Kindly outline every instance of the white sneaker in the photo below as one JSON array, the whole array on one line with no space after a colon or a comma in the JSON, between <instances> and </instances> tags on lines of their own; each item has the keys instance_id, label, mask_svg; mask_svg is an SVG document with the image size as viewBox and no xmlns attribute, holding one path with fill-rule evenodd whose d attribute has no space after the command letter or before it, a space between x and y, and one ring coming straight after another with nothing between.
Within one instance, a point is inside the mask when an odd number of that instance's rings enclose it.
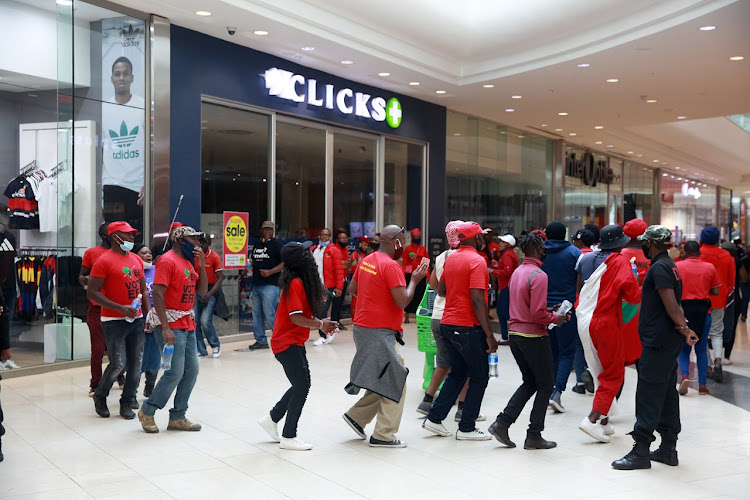
<instances>
[{"instance_id":1,"label":"white sneaker","mask_svg":"<svg viewBox=\"0 0 750 500\"><path fill-rule=\"evenodd\" d=\"M612 424L608 423L602 425L604 434L608 436L614 435L615 434L615 430Z\"/></svg>"},{"instance_id":2,"label":"white sneaker","mask_svg":"<svg viewBox=\"0 0 750 500\"><path fill-rule=\"evenodd\" d=\"M330 334L326 334L326 339L325 343L328 344L332 343L336 335L337 331L335 330Z\"/></svg>"},{"instance_id":3,"label":"white sneaker","mask_svg":"<svg viewBox=\"0 0 750 500\"><path fill-rule=\"evenodd\" d=\"M447 429L442 423L435 423L429 420L430 419L425 419L422 425L422 427L430 432L439 436L446 437L451 436L452 432Z\"/></svg>"},{"instance_id":4,"label":"white sneaker","mask_svg":"<svg viewBox=\"0 0 750 500\"><path fill-rule=\"evenodd\" d=\"M313 448L313 444L307 443L303 441L298 437L290 438L286 438L282 437L280 443L280 449L303 451L309 450Z\"/></svg>"},{"instance_id":5,"label":"white sneaker","mask_svg":"<svg viewBox=\"0 0 750 500\"><path fill-rule=\"evenodd\" d=\"M316 340L315 340L313 344L314 346L318 346L325 345L328 339L320 338Z\"/></svg>"},{"instance_id":6,"label":"white sneaker","mask_svg":"<svg viewBox=\"0 0 750 500\"><path fill-rule=\"evenodd\" d=\"M456 433L456 440L472 440L476 441L491 440L493 436L475 428L475 430L468 432L463 432L459 430Z\"/></svg>"},{"instance_id":7,"label":"white sneaker","mask_svg":"<svg viewBox=\"0 0 750 500\"><path fill-rule=\"evenodd\" d=\"M257 422L266 432L271 438L273 442L280 442L277 423L273 421L269 414L264 416L257 420Z\"/></svg>"},{"instance_id":8,"label":"white sneaker","mask_svg":"<svg viewBox=\"0 0 750 500\"><path fill-rule=\"evenodd\" d=\"M21 367L15 363L12 359L9 359L5 362L0 364L1 365L5 367L2 369L18 369Z\"/></svg>"},{"instance_id":9,"label":"white sneaker","mask_svg":"<svg viewBox=\"0 0 750 500\"><path fill-rule=\"evenodd\" d=\"M213 348L212 358L219 358L221 353L221 346L220 346Z\"/></svg>"},{"instance_id":10,"label":"white sneaker","mask_svg":"<svg viewBox=\"0 0 750 500\"><path fill-rule=\"evenodd\" d=\"M591 423L588 417L584 417L584 418L579 426L579 429L593 438L603 443L610 443L610 437L604 433L604 426L598 423Z\"/></svg>"},{"instance_id":11,"label":"white sneaker","mask_svg":"<svg viewBox=\"0 0 750 500\"><path fill-rule=\"evenodd\" d=\"M729 358L725 358L723 359L722 360L722 364L725 365L729 366L734 364Z\"/></svg>"},{"instance_id":12,"label":"white sneaker","mask_svg":"<svg viewBox=\"0 0 750 500\"><path fill-rule=\"evenodd\" d=\"M7 370L11 368L5 364L7 363L3 362L0 362L0 371L5 370Z\"/></svg>"}]
</instances>

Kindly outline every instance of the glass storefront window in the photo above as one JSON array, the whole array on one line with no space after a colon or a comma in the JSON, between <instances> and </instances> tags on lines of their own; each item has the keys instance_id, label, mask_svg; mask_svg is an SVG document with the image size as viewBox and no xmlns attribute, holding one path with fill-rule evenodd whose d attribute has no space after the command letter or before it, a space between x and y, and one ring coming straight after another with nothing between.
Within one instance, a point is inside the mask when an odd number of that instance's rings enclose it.
<instances>
[{"instance_id":1,"label":"glass storefront window","mask_svg":"<svg viewBox=\"0 0 750 500\"><path fill-rule=\"evenodd\" d=\"M654 170L640 165L629 162L625 162L624 171L624 221L626 222L632 219L639 218L645 221L649 225L653 224L654 218L653 194L654 184Z\"/></svg>"},{"instance_id":2,"label":"glass storefront window","mask_svg":"<svg viewBox=\"0 0 750 500\"><path fill-rule=\"evenodd\" d=\"M675 236L675 243L692 240L698 240L701 232L704 227L717 224L716 208L717 204L717 187L671 174L663 173L661 184L661 224L671 229Z\"/></svg>"},{"instance_id":3,"label":"glass storefront window","mask_svg":"<svg viewBox=\"0 0 750 500\"><path fill-rule=\"evenodd\" d=\"M600 227L605 226L608 222L607 208L608 204L608 187L606 183L599 182L594 186L587 185L582 178L566 175L565 180L565 222L570 232L577 230L586 224L593 223ZM570 147L566 149L566 159L581 160L586 151ZM609 165L607 156L592 152L595 164L603 163Z\"/></svg>"},{"instance_id":4,"label":"glass storefront window","mask_svg":"<svg viewBox=\"0 0 750 500\"><path fill-rule=\"evenodd\" d=\"M369 232L366 228L375 228L375 164L376 140L337 132L334 137L333 172L333 229L334 236L337 229L344 230L349 235L362 231ZM352 231L358 227L363 228L359 231Z\"/></svg>"},{"instance_id":5,"label":"glass storefront window","mask_svg":"<svg viewBox=\"0 0 750 500\"><path fill-rule=\"evenodd\" d=\"M385 147L384 195L384 224L394 224L403 225L410 229L422 227L422 203L424 146L406 143L386 138Z\"/></svg>"}]
</instances>

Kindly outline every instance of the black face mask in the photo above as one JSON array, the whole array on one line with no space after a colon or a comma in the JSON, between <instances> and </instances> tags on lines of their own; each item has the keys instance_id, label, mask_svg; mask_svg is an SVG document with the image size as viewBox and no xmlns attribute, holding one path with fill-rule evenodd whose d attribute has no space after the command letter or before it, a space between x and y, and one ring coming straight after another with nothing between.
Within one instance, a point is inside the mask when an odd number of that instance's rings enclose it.
<instances>
[{"instance_id":1,"label":"black face mask","mask_svg":"<svg viewBox=\"0 0 750 500\"><path fill-rule=\"evenodd\" d=\"M348 242L341 242L339 241L338 243L340 247L345 248L348 246Z\"/></svg>"},{"instance_id":2,"label":"black face mask","mask_svg":"<svg viewBox=\"0 0 750 500\"><path fill-rule=\"evenodd\" d=\"M649 256L649 252L650 246L648 243L644 243L641 248L646 258L650 258Z\"/></svg>"},{"instance_id":3,"label":"black face mask","mask_svg":"<svg viewBox=\"0 0 750 500\"><path fill-rule=\"evenodd\" d=\"M411 242L415 245L419 245L421 243L421 239L419 238L412 238Z\"/></svg>"},{"instance_id":4,"label":"black face mask","mask_svg":"<svg viewBox=\"0 0 750 500\"><path fill-rule=\"evenodd\" d=\"M375 251L379 250L380 246L380 243L376 243L372 242L374 243L370 243L370 248L374 251Z\"/></svg>"}]
</instances>

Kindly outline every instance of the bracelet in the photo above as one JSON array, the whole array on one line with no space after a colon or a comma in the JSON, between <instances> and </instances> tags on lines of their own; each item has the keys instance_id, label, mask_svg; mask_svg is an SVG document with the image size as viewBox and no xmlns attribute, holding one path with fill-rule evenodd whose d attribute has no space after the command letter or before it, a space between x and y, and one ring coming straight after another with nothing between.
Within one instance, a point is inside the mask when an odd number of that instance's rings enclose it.
<instances>
[{"instance_id":1,"label":"bracelet","mask_svg":"<svg viewBox=\"0 0 750 500\"><path fill-rule=\"evenodd\" d=\"M320 322L320 328L322 331L323 327L323 320L319 320Z\"/></svg>"}]
</instances>

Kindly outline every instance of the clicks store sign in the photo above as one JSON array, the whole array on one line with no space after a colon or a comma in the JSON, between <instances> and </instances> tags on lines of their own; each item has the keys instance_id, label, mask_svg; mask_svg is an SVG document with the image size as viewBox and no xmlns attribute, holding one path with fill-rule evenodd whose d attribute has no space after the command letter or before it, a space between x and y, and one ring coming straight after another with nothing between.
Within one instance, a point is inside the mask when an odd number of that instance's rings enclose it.
<instances>
[{"instance_id":1,"label":"clicks store sign","mask_svg":"<svg viewBox=\"0 0 750 500\"><path fill-rule=\"evenodd\" d=\"M269 95L298 103L306 103L311 106L332 110L337 110L341 113L379 122L386 122L392 128L398 128L401 124L403 118L401 105L398 99L394 97L387 100L382 97L355 91L349 88L338 88L332 84L321 84L316 80L278 68L271 68L264 72L265 86Z\"/></svg>"}]
</instances>

